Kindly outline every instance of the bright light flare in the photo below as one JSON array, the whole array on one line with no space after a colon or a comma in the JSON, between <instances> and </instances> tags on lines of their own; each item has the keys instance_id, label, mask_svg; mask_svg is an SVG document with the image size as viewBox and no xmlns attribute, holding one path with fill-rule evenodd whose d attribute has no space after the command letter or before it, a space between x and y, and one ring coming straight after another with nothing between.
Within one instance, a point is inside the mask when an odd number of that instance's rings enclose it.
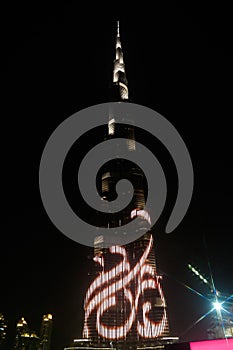
<instances>
[{"instance_id":1,"label":"bright light flare","mask_svg":"<svg viewBox=\"0 0 233 350\"><path fill-rule=\"evenodd\" d=\"M213 302L214 309L217 311L220 311L222 308L222 303L220 303L217 301L215 302Z\"/></svg>"}]
</instances>

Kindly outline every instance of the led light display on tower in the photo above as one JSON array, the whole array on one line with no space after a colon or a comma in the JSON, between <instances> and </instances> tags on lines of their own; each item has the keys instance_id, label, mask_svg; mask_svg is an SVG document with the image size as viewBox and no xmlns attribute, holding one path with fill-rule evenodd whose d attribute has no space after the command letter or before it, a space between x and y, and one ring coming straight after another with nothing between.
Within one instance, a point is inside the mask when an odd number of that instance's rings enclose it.
<instances>
[{"instance_id":1,"label":"led light display on tower","mask_svg":"<svg viewBox=\"0 0 233 350\"><path fill-rule=\"evenodd\" d=\"M135 218L139 218L138 228L148 232L138 239L124 246L116 245L109 248L103 248L109 237L100 235L95 237L93 258L95 265L92 271L93 278L86 293L84 304L85 317L84 322L83 337L88 339L94 344L106 343L111 346L121 342L125 346L130 344L131 349L136 343L151 341L155 344L157 339L169 336L169 330L166 304L161 283L163 277L157 274L153 241L153 237L150 231L151 221L149 213L145 210L146 194L147 189L144 173L133 163L128 163L122 159L118 159L114 164L106 164L100 172L100 186L102 199L110 201L114 199L116 183L121 179L127 179L134 185L134 193L131 203L123 211L106 218L105 227L114 227L123 226ZM126 77L118 23L116 43L116 56L114 61L113 82L116 100L127 102L128 98L128 83ZM110 112L108 124L108 138L121 137L125 138L128 150L134 152L136 148L135 137L135 130L132 124L123 126L117 123L117 118Z\"/></svg>"},{"instance_id":2,"label":"led light display on tower","mask_svg":"<svg viewBox=\"0 0 233 350\"><path fill-rule=\"evenodd\" d=\"M157 275L155 266L150 262L153 261L153 235L149 235L125 247L113 246L101 254L95 256L94 260L99 267L99 272L97 276L91 284L86 294L84 307L85 311L85 318L83 335L85 338L96 339L100 337L111 340L127 339L136 340L143 338L151 339L163 336L168 334L168 324L165 300L161 285L162 276ZM139 248L142 254L138 256Z\"/></svg>"}]
</instances>

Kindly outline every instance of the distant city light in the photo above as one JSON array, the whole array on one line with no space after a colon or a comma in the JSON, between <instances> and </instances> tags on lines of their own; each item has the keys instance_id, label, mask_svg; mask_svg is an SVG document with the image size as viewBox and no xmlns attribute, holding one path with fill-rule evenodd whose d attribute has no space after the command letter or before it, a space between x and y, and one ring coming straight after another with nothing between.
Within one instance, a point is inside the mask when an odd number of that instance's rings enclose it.
<instances>
[{"instance_id":1,"label":"distant city light","mask_svg":"<svg viewBox=\"0 0 233 350\"><path fill-rule=\"evenodd\" d=\"M213 302L214 309L218 311L220 311L222 308L221 304L222 306L222 303L220 303L217 301L215 302Z\"/></svg>"}]
</instances>

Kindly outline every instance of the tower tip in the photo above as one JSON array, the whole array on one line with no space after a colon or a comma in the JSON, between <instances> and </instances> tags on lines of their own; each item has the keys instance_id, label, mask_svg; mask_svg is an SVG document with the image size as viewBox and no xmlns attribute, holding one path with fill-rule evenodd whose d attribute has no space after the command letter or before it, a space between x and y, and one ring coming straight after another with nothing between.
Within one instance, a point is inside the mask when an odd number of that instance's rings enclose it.
<instances>
[{"instance_id":1,"label":"tower tip","mask_svg":"<svg viewBox=\"0 0 233 350\"><path fill-rule=\"evenodd\" d=\"M119 21L117 21L117 36L120 36L119 23Z\"/></svg>"}]
</instances>

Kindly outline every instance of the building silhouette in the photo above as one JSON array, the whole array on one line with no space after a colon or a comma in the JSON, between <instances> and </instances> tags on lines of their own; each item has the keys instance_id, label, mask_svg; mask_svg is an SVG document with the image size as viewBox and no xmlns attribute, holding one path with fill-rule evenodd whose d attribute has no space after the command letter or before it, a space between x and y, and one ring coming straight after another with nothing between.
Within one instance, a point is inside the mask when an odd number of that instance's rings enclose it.
<instances>
[{"instance_id":1,"label":"building silhouette","mask_svg":"<svg viewBox=\"0 0 233 350\"><path fill-rule=\"evenodd\" d=\"M92 273L92 281L86 293L84 304L85 318L84 323L83 338L88 339L88 346L123 349L135 349L141 347L163 347L164 342L169 340L169 328L166 303L162 287L162 277L157 272L155 254L153 246L153 237L150 231L150 214L144 210L147 193L147 188L144 173L136 164L122 159L106 163L101 169L99 176L99 191L103 200L103 207L106 200L110 201L116 198L115 186L118 180L126 177L134 186L134 193L131 203L123 210L116 214L107 215L101 226L110 228L121 226L126 224L136 217L140 218L138 229L147 227L147 233L135 241L123 246L113 246L109 248L104 248L109 237L100 235L95 237L93 259L95 263ZM110 100L125 103L129 102L128 82L126 76L118 21L116 41L116 54L114 62L113 77ZM135 137L135 129L132 125L131 120L129 124L121 124L110 110L108 124L108 139L119 137L124 137L128 150L134 152L136 148Z\"/></svg>"},{"instance_id":2,"label":"building silhouette","mask_svg":"<svg viewBox=\"0 0 233 350\"><path fill-rule=\"evenodd\" d=\"M39 350L50 350L51 344L52 326L52 316L51 314L47 314L43 316L43 317L41 325L40 334Z\"/></svg>"},{"instance_id":3,"label":"building silhouette","mask_svg":"<svg viewBox=\"0 0 233 350\"><path fill-rule=\"evenodd\" d=\"M7 332L7 323L2 313L0 311L0 350L3 350L5 348Z\"/></svg>"},{"instance_id":4,"label":"building silhouette","mask_svg":"<svg viewBox=\"0 0 233 350\"><path fill-rule=\"evenodd\" d=\"M31 330L30 329L24 317L23 317L17 322L16 329L16 334L14 346L14 350L50 350L51 346L52 323L52 314L43 315L40 332L40 336L38 336L36 332Z\"/></svg>"},{"instance_id":5,"label":"building silhouette","mask_svg":"<svg viewBox=\"0 0 233 350\"><path fill-rule=\"evenodd\" d=\"M17 322L16 329L16 336L14 349L17 350L21 350L23 347L23 335L29 333L29 328L27 323L24 317L23 317Z\"/></svg>"},{"instance_id":6,"label":"building silhouette","mask_svg":"<svg viewBox=\"0 0 233 350\"><path fill-rule=\"evenodd\" d=\"M39 342L39 338L37 334L33 331L30 330L26 321L23 316L18 322L16 328L16 337L15 341L14 350L38 350Z\"/></svg>"}]
</instances>

